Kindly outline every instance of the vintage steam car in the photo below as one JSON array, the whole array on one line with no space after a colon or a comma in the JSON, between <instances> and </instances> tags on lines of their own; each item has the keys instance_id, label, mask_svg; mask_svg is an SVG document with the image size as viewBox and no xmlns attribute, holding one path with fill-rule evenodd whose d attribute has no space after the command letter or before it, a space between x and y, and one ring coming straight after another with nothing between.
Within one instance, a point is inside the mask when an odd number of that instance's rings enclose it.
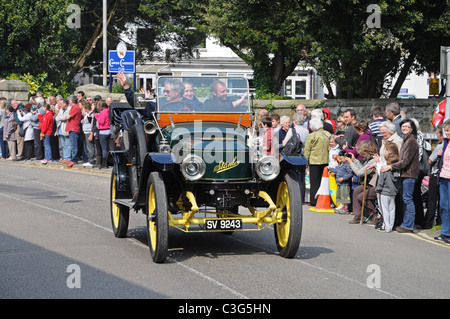
<instances>
[{"instance_id":1,"label":"vintage steam car","mask_svg":"<svg viewBox=\"0 0 450 319\"><path fill-rule=\"evenodd\" d=\"M143 212L146 217L148 241L151 256L154 262L161 263L167 259L169 246L169 226L186 233L197 232L216 232L253 231L273 227L277 246L280 256L291 258L295 256L299 247L302 229L302 205L297 174L298 167L307 164L302 156L278 154L278 149L268 155L257 133L255 114L250 107L247 80L243 78L188 78L162 77L158 79L156 95L151 100L137 93L129 103L112 106L110 113L111 123L122 130L124 150L110 152L110 162L113 166L110 191L112 227L115 237L125 237L128 229L130 209Z\"/></svg>"}]
</instances>

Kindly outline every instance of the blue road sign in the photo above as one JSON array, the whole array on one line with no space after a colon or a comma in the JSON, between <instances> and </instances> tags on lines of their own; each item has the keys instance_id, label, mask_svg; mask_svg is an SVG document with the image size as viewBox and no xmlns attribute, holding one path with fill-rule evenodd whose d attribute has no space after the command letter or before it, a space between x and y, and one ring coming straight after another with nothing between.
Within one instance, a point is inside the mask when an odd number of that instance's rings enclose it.
<instances>
[{"instance_id":1,"label":"blue road sign","mask_svg":"<svg viewBox=\"0 0 450 319\"><path fill-rule=\"evenodd\" d=\"M115 50L109 50L108 69L110 74L111 73L116 73L120 72L129 73L135 73L135 51L126 51L125 55L123 57L119 57L119 53Z\"/></svg>"}]
</instances>

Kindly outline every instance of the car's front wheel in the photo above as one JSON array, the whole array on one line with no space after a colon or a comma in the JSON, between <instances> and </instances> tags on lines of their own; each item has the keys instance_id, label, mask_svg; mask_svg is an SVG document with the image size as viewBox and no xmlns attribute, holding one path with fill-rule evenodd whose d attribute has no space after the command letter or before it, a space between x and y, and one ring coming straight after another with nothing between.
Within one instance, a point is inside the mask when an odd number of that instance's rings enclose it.
<instances>
[{"instance_id":1,"label":"car's front wheel","mask_svg":"<svg viewBox=\"0 0 450 319\"><path fill-rule=\"evenodd\" d=\"M146 207L147 217L147 229L148 243L150 251L150 254L154 262L161 263L165 261L167 257L168 251L168 204L166 188L161 175L159 172L152 172L149 176L147 190L147 203Z\"/></svg>"},{"instance_id":2,"label":"car's front wheel","mask_svg":"<svg viewBox=\"0 0 450 319\"><path fill-rule=\"evenodd\" d=\"M300 196L300 187L296 179L286 173L278 187L276 203L277 208L282 210L282 222L276 223L274 229L277 248L281 256L287 258L293 258L297 252L300 244L302 228L302 204Z\"/></svg>"}]
</instances>

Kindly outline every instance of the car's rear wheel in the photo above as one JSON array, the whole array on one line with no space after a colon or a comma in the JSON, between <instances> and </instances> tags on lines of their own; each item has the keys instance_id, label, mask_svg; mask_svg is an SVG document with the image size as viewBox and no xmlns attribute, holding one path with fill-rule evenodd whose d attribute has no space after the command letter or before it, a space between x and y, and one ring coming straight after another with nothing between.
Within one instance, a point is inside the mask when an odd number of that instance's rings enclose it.
<instances>
[{"instance_id":1,"label":"car's rear wheel","mask_svg":"<svg viewBox=\"0 0 450 319\"><path fill-rule=\"evenodd\" d=\"M112 170L110 189L110 210L112 226L113 232L116 238L124 238L127 233L129 221L129 207L125 206L115 203L115 200L117 196L117 191L116 176L115 169Z\"/></svg>"},{"instance_id":2,"label":"car's rear wheel","mask_svg":"<svg viewBox=\"0 0 450 319\"><path fill-rule=\"evenodd\" d=\"M276 223L274 229L277 248L281 256L287 258L293 258L297 252L300 244L302 228L302 203L299 195L300 193L300 187L296 179L292 178L289 174L285 174L284 178L280 183L278 187L276 203L277 208L280 208L282 212L282 222Z\"/></svg>"},{"instance_id":3,"label":"car's rear wheel","mask_svg":"<svg viewBox=\"0 0 450 319\"><path fill-rule=\"evenodd\" d=\"M168 203L165 185L159 172L152 172L149 177L147 189L147 204L146 208L147 214L147 229L148 243L150 251L150 254L154 262L161 263L165 261L167 257L168 251Z\"/></svg>"}]
</instances>

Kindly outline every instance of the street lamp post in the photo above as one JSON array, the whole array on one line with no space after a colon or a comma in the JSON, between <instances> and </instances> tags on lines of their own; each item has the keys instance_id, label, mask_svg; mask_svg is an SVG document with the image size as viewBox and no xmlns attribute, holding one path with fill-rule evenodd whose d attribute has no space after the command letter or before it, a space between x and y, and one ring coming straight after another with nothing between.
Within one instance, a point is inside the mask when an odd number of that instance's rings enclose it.
<instances>
[{"instance_id":1,"label":"street lamp post","mask_svg":"<svg viewBox=\"0 0 450 319\"><path fill-rule=\"evenodd\" d=\"M107 87L107 70L108 66L107 57L107 0L103 0L103 87Z\"/></svg>"},{"instance_id":2,"label":"street lamp post","mask_svg":"<svg viewBox=\"0 0 450 319\"><path fill-rule=\"evenodd\" d=\"M445 120L449 119L450 117L450 69L450 48L448 45L446 48L446 94L445 115Z\"/></svg>"}]
</instances>

